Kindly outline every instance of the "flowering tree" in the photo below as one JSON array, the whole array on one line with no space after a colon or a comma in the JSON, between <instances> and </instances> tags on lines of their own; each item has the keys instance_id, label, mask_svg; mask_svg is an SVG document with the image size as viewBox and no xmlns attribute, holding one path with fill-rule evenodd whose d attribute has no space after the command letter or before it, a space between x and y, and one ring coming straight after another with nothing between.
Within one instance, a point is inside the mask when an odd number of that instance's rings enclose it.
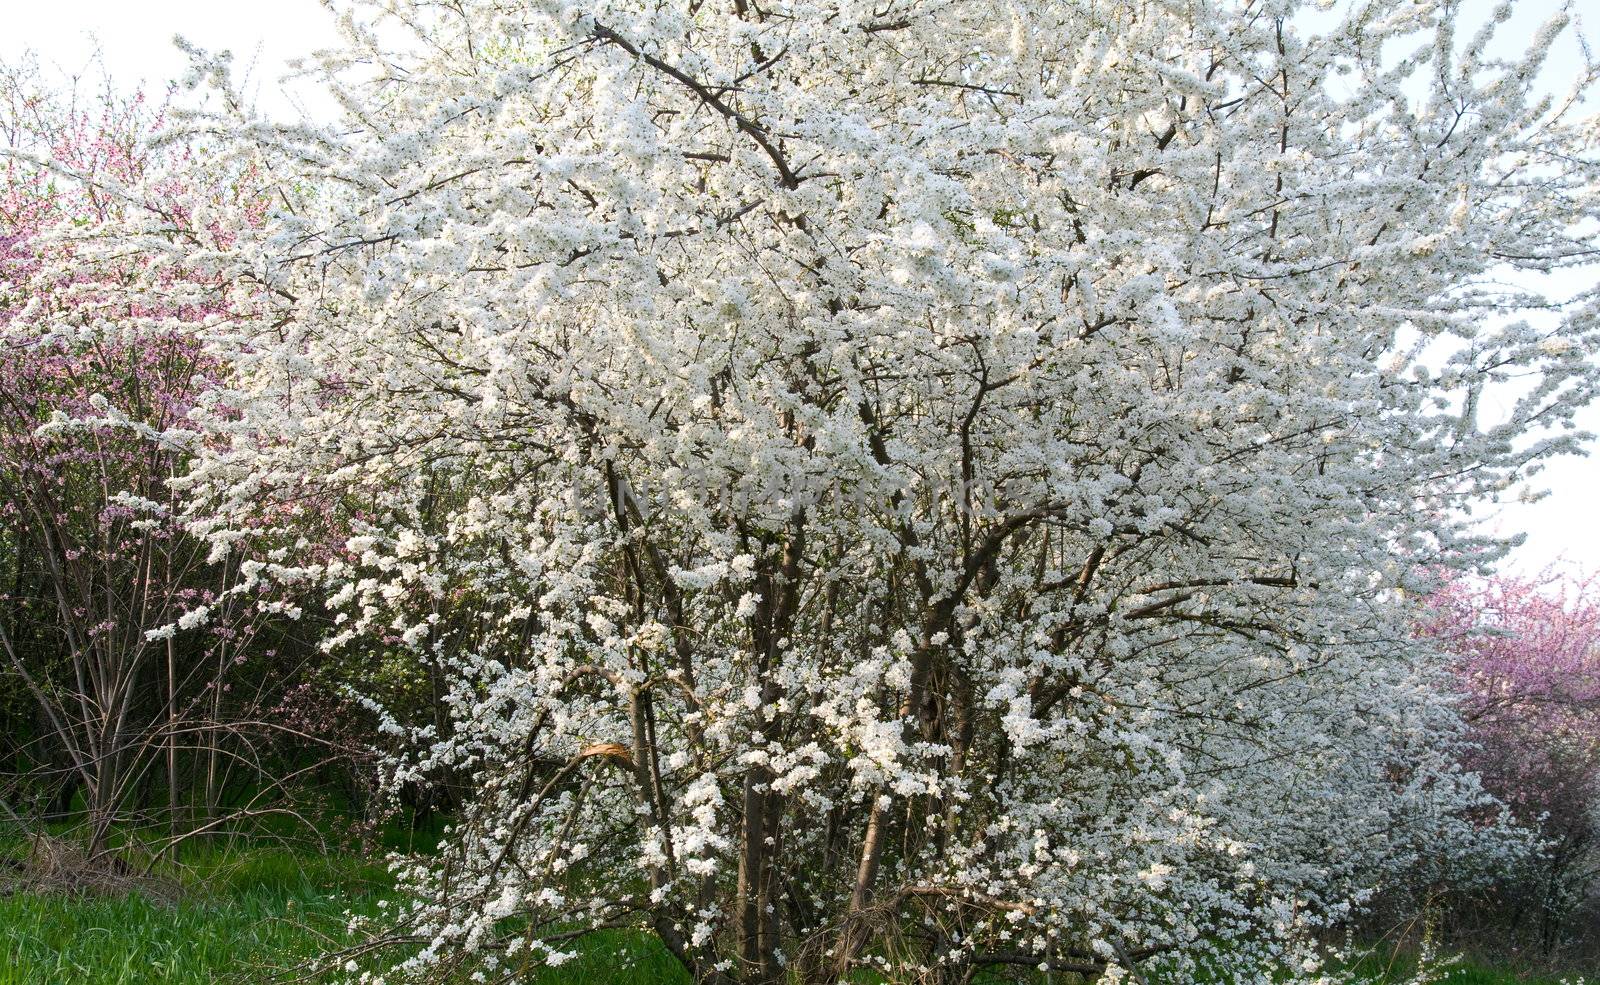
<instances>
[{"instance_id":1,"label":"flowering tree","mask_svg":"<svg viewBox=\"0 0 1600 985\"><path fill-rule=\"evenodd\" d=\"M443 672L442 717L388 721L418 744L391 777L470 776L473 794L439 859L409 865L405 972L514 979L600 927L645 928L703 982L833 981L866 964L898 978L956 982L998 964L1124 977L1153 961L1183 972L1219 962L1240 982L1315 968L1301 933L1437 853L1503 852L1485 796L1451 759L1455 714L1435 697L1439 666L1408 632L1428 569L1475 539L1456 512L1572 442L1556 430L1596 386L1594 298L1546 298L1497 286L1501 268L1552 270L1591 258L1599 210L1594 129L1566 103L1534 98L1529 84L1561 21L1510 63L1486 55L1492 30L1460 38L1452 3L1373 0L1314 33L1296 25L1297 4L896 3L390 2L347 19L348 47L322 62L347 112L335 130L272 126L244 115L194 116L186 131L260 166L273 183L274 213L206 263L265 290L265 310L215 327L207 345L229 368L202 460L184 481L209 535L253 576L324 584L340 621L329 647L387 639ZM345 505L348 558L248 553L229 519L314 495ZM1515 374L1503 420L1479 420L1481 395ZM1532 307L1548 314L1538 330L1509 316Z\"/></svg>"},{"instance_id":2,"label":"flowering tree","mask_svg":"<svg viewBox=\"0 0 1600 985\"><path fill-rule=\"evenodd\" d=\"M242 590L239 565L213 561L208 544L189 535L170 479L186 470L195 435L187 416L219 368L204 352L200 332L226 310L221 282L154 253L133 254L116 245L111 231L130 221L162 221L186 249L223 242L228 231L190 222L197 201L235 195L235 189L216 173L183 183L171 171L189 160L186 149L152 149L163 118L140 97L85 99L52 91L26 64L0 67L0 169L0 485L0 673L23 699L33 721L8 733L7 771L59 817L81 797L87 854L97 861L118 825L161 818L180 836L213 827L230 776L262 781L262 742L240 741L253 701L270 707L276 692L229 695L251 647L273 657L271 634L261 638L274 598ZM150 796L157 775L165 779L165 804Z\"/></svg>"},{"instance_id":3,"label":"flowering tree","mask_svg":"<svg viewBox=\"0 0 1600 985\"><path fill-rule=\"evenodd\" d=\"M1545 576L1533 579L1453 580L1433 595L1424 629L1458 655L1458 672L1465 689L1465 713L1474 743L1468 763L1525 824L1540 829L1547 843L1530 878L1512 887L1531 895L1530 905L1510 909L1535 919L1543 948L1550 949L1577 907L1595 890L1597 837L1600 833L1600 604L1593 580Z\"/></svg>"},{"instance_id":4,"label":"flowering tree","mask_svg":"<svg viewBox=\"0 0 1600 985\"><path fill-rule=\"evenodd\" d=\"M6 73L6 147L15 151L41 150L84 177L79 182L12 156L5 161L3 252L5 288L0 295L0 402L6 407L0 441L0 509L4 514L12 574L5 596L9 628L0 628L9 677L21 680L46 724L28 758L60 763L58 800L67 803L81 790L91 822L90 853L101 850L120 805L128 802L175 707L153 712L154 733L135 711L154 668L166 656L167 684L175 690L177 678L172 640L147 641L144 631L176 620L188 601L180 591L196 558L175 544L176 504L162 484L179 468L170 444L158 438L183 420L198 370L198 346L177 332L141 333L129 323L142 316L93 271L75 263L72 249L42 243L52 229L105 223L122 204L105 196L102 182L134 183L144 169L138 138L150 119L139 99L107 105L100 119L75 106L62 107L21 68ZM53 742L57 755L39 755Z\"/></svg>"}]
</instances>

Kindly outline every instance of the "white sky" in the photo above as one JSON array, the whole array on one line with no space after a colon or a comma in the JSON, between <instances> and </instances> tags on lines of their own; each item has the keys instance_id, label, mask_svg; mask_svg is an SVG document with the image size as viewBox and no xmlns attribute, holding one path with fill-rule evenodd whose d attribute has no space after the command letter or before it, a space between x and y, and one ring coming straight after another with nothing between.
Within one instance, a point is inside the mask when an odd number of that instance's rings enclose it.
<instances>
[{"instance_id":1,"label":"white sky","mask_svg":"<svg viewBox=\"0 0 1600 985\"><path fill-rule=\"evenodd\" d=\"M276 116L294 115L304 107L319 115L330 105L302 81L288 93L280 83L286 60L336 42L333 17L314 0L0 0L5 9L0 44L0 59L13 59L29 48L37 54L46 69L97 77L93 56L97 50L104 69L122 89L142 85L152 93L183 76L187 62L171 42L176 33L207 51L231 50L237 74L248 81L262 109ZM1554 461L1534 482L1551 495L1534 504L1515 503L1499 508L1494 520L1500 532L1525 531L1528 541L1512 555L1512 566L1530 572L1557 562L1600 571L1600 459L1593 455ZM1511 44L1526 40L1560 5L1560 0L1524 0L1505 37ZM1577 43L1568 37L1554 54L1543 78L1551 87L1564 87L1581 65ZM1584 430L1600 433L1600 407L1591 407L1579 417ZM1561 279L1559 289L1575 292L1585 286L1586 275L1569 274ZM1480 19L1490 6L1488 0L1465 0L1469 18Z\"/></svg>"}]
</instances>

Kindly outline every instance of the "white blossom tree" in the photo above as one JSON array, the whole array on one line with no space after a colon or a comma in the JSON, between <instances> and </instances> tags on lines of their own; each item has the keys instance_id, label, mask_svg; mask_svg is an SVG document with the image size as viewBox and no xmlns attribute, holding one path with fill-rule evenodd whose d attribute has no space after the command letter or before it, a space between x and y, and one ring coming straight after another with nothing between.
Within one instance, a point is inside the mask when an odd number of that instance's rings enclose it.
<instances>
[{"instance_id":1,"label":"white blossom tree","mask_svg":"<svg viewBox=\"0 0 1600 985\"><path fill-rule=\"evenodd\" d=\"M1537 98L1530 82L1563 22L1542 29L1524 58L1495 60L1489 29L1459 37L1454 2L1370 0L1312 20L1304 3L1053 0L1049 2L387 0L346 16L347 48L319 62L347 111L336 128L282 127L228 112L193 118L189 130L268 174L275 213L211 259L272 300L209 336L234 377L203 422L214 439L187 485L218 551L248 551L263 505L338 501L359 533L346 560L311 562L284 548L244 562L258 576L322 580L342 623L330 646L374 640L409 650L452 680L439 722L390 722L417 743L393 777L470 776L473 794L441 857L408 865L407 935L424 942L399 969L420 976L466 969L511 982L598 928L644 928L703 982L832 981L865 964L898 980L966 981L981 968L1015 964L1137 980L1143 967L1221 967L1238 982L1317 973L1307 931L1349 912L1367 890L1453 857L1508 851L1493 806L1451 762L1455 715L1433 689L1434 659L1410 638L1412 589L1477 538L1462 512L1574 444L1562 426L1595 389L1596 297L1552 298L1501 286L1503 272L1578 266L1596 251L1597 127L1575 111L1592 71L1564 102ZM1487 422L1478 406L1498 386L1508 411Z\"/></svg>"}]
</instances>

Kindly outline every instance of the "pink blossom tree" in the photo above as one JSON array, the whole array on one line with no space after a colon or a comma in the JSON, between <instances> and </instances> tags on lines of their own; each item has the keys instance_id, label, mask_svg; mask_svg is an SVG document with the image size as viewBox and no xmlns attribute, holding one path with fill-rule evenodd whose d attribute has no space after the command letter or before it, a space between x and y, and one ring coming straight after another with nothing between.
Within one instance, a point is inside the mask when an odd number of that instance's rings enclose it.
<instances>
[{"instance_id":1,"label":"pink blossom tree","mask_svg":"<svg viewBox=\"0 0 1600 985\"><path fill-rule=\"evenodd\" d=\"M1502 576L1485 580L1452 579L1431 598L1425 633L1445 643L1458 656L1457 671L1464 691L1463 710L1474 740L1468 762L1523 823L1540 830L1545 844L1535 872L1512 887L1535 905L1518 909L1536 916L1541 945L1547 950L1556 945L1562 926L1595 890L1600 839L1600 583L1592 576L1563 576L1548 572L1532 578Z\"/></svg>"},{"instance_id":2,"label":"pink blossom tree","mask_svg":"<svg viewBox=\"0 0 1600 985\"><path fill-rule=\"evenodd\" d=\"M185 250L225 243L230 231L195 217L206 201L242 195L240 180L177 181L163 167L190 154L184 147L154 148L164 114L141 96L106 95L84 108L74 96L53 94L26 67L0 75L0 228L0 554L9 569L0 585L0 661L36 720L11 757L30 787L64 813L80 796L88 854L101 854L118 825L164 816L177 837L218 826L224 789L240 770L258 780L268 744L239 727L278 702L278 689L235 689L252 646L272 657L274 644L258 639L282 601L242 587L241 567L188 533L183 503L169 480L186 470L195 439L188 414L213 384L218 367L204 352L204 327L227 315L229 300L222 283L146 250L135 255L97 249L130 214L161 217ZM165 805L151 805L159 786L165 786Z\"/></svg>"}]
</instances>

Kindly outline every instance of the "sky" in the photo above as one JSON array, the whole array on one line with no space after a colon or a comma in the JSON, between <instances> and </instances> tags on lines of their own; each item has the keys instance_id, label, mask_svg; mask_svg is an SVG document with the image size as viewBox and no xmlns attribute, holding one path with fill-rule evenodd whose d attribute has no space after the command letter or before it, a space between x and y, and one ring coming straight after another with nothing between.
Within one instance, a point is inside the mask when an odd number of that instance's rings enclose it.
<instances>
[{"instance_id":1,"label":"sky","mask_svg":"<svg viewBox=\"0 0 1600 985\"><path fill-rule=\"evenodd\" d=\"M210 52L232 51L235 70L264 112L274 116L324 115L332 104L303 79L287 86L279 82L288 69L287 60L337 42L334 17L316 0L274 0L270 3L224 0L6 0L5 33L0 35L0 59L13 59L31 49L46 69L96 80L103 69L124 90L141 85L148 91L158 91L184 74L188 61L172 43L175 34ZM1600 571L1600 454L1554 460L1531 484L1549 495L1534 503L1514 502L1484 512L1498 533L1525 533L1527 540L1510 557L1508 567L1529 575L1551 565ZM1561 4L1560 0L1522 0L1504 34L1511 47L1527 39ZM1553 53L1540 82L1563 89L1582 65L1579 44L1570 35ZM1552 287L1573 294L1600 279L1600 271L1567 272ZM1600 434L1600 405L1583 411L1578 421L1583 430ZM1481 20L1490 8L1489 0L1466 0L1464 7L1468 20ZM1600 448L1592 438L1586 445L1596 453Z\"/></svg>"},{"instance_id":2,"label":"sky","mask_svg":"<svg viewBox=\"0 0 1600 985\"><path fill-rule=\"evenodd\" d=\"M287 90L278 81L288 71L287 60L338 43L334 17L316 0L135 0L0 0L6 8L5 31L0 33L0 58L13 58L31 49L45 68L98 80L101 66L119 88L130 89L142 84L147 91L157 91L182 78L188 66L187 57L173 44L176 35L209 52L231 51L236 75L245 80L263 111L276 115L325 111L330 104L317 99L314 86L299 83Z\"/></svg>"}]
</instances>

